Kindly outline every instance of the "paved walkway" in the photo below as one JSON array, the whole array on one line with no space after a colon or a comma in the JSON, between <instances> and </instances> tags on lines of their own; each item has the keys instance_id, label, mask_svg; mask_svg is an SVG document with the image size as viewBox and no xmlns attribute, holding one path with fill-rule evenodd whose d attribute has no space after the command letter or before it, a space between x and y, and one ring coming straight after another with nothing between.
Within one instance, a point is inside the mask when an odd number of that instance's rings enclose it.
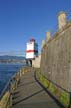
<instances>
[{"instance_id":1,"label":"paved walkway","mask_svg":"<svg viewBox=\"0 0 71 108\"><path fill-rule=\"evenodd\" d=\"M44 90L38 83L35 79L34 77L34 73L31 69L31 72L25 73L24 76L22 76L20 84L19 84L17 89L14 94L13 99L13 108L60 108L55 102L46 92L45 90L44 92Z\"/></svg>"}]
</instances>

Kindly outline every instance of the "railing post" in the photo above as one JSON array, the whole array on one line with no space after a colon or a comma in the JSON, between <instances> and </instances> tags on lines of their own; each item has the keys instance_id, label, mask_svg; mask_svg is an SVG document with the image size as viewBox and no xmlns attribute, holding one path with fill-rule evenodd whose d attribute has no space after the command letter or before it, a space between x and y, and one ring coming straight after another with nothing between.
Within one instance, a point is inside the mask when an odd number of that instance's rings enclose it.
<instances>
[{"instance_id":1,"label":"railing post","mask_svg":"<svg viewBox=\"0 0 71 108\"><path fill-rule=\"evenodd\" d=\"M15 79L15 90L17 87L17 74L16 72Z\"/></svg>"},{"instance_id":2,"label":"railing post","mask_svg":"<svg viewBox=\"0 0 71 108\"><path fill-rule=\"evenodd\" d=\"M10 108L12 107L12 94L10 94Z\"/></svg>"},{"instance_id":3,"label":"railing post","mask_svg":"<svg viewBox=\"0 0 71 108\"><path fill-rule=\"evenodd\" d=\"M19 69L19 82L20 84L20 80L21 74L20 76L21 73Z\"/></svg>"},{"instance_id":4,"label":"railing post","mask_svg":"<svg viewBox=\"0 0 71 108\"><path fill-rule=\"evenodd\" d=\"M22 75L21 69L20 68L20 78Z\"/></svg>"},{"instance_id":5,"label":"railing post","mask_svg":"<svg viewBox=\"0 0 71 108\"><path fill-rule=\"evenodd\" d=\"M12 81L11 79L9 86L9 90L10 94L9 103L10 108L12 107Z\"/></svg>"}]
</instances>

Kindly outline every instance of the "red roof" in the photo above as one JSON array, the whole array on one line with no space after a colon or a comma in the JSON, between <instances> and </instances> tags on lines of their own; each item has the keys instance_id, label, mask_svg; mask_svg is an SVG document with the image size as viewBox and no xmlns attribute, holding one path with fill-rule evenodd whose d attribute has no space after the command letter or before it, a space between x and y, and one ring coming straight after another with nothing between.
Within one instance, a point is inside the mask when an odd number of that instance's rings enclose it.
<instances>
[{"instance_id":1,"label":"red roof","mask_svg":"<svg viewBox=\"0 0 71 108\"><path fill-rule=\"evenodd\" d=\"M35 39L33 38L29 40L32 42L35 42Z\"/></svg>"}]
</instances>

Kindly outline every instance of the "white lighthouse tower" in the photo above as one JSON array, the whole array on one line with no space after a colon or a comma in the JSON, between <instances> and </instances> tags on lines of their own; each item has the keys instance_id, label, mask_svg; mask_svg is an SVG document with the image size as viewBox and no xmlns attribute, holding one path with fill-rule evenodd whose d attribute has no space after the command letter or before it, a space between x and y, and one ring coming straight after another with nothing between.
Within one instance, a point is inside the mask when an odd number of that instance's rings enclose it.
<instances>
[{"instance_id":1,"label":"white lighthouse tower","mask_svg":"<svg viewBox=\"0 0 71 108\"><path fill-rule=\"evenodd\" d=\"M35 41L35 39L31 38L33 39L29 39L31 40L27 43L26 48L26 59L30 59L31 60L36 59L34 58L38 56L38 45Z\"/></svg>"}]
</instances>

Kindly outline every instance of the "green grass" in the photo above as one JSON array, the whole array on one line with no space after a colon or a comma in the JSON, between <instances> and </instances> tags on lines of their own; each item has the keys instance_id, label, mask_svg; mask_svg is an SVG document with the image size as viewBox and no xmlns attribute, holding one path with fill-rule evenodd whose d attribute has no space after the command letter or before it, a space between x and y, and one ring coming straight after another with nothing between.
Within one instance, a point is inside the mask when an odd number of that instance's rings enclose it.
<instances>
[{"instance_id":1,"label":"green grass","mask_svg":"<svg viewBox=\"0 0 71 108\"><path fill-rule=\"evenodd\" d=\"M51 83L50 84L49 89L53 95L55 95L57 91L57 90L56 86Z\"/></svg>"},{"instance_id":2,"label":"green grass","mask_svg":"<svg viewBox=\"0 0 71 108\"><path fill-rule=\"evenodd\" d=\"M70 97L69 93L68 93L64 91L62 91L61 95L59 101L60 99L61 104L62 103L66 106L68 106L70 101Z\"/></svg>"},{"instance_id":3,"label":"green grass","mask_svg":"<svg viewBox=\"0 0 71 108\"><path fill-rule=\"evenodd\" d=\"M50 83L48 80L44 78L43 84L47 89L49 87Z\"/></svg>"}]
</instances>

